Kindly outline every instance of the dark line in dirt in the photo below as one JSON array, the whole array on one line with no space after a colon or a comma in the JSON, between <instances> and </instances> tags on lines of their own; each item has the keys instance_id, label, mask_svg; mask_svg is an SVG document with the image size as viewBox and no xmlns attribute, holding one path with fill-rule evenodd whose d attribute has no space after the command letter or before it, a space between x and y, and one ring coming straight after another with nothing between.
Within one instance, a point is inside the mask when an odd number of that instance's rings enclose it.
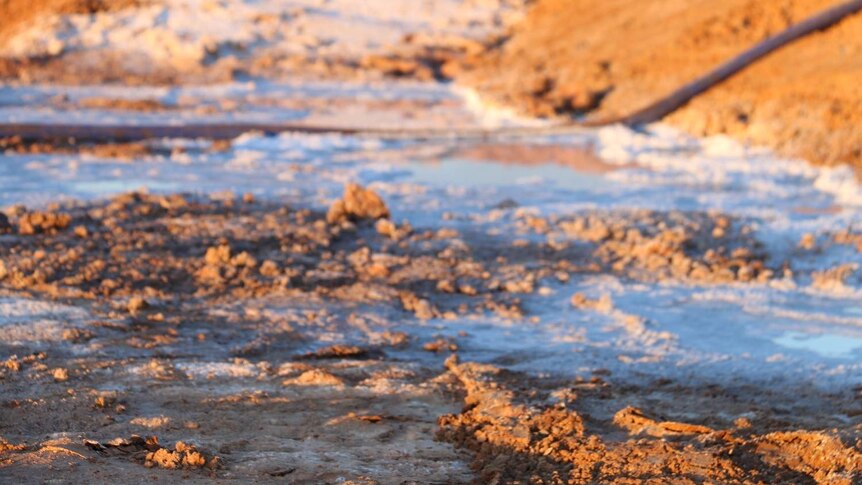
<instances>
[{"instance_id":1,"label":"dark line in dirt","mask_svg":"<svg viewBox=\"0 0 862 485\"><path fill-rule=\"evenodd\" d=\"M73 139L77 142L82 143L117 141L135 141L160 138L186 138L231 139L249 132L262 132L266 134L276 134L285 132L324 133L338 132L344 134L356 134L367 130L342 127L338 128L298 124L222 123L143 125L50 124L46 123L2 123L0 127L0 137L18 137L24 141L51 140L64 140Z\"/></svg>"}]
</instances>

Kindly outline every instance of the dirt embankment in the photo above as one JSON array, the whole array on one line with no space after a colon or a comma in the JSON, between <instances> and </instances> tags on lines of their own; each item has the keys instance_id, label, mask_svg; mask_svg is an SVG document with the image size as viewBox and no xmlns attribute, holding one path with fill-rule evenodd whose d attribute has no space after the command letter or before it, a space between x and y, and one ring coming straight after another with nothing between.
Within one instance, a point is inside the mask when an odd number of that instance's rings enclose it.
<instances>
[{"instance_id":1,"label":"dirt embankment","mask_svg":"<svg viewBox=\"0 0 862 485\"><path fill-rule=\"evenodd\" d=\"M475 57L460 75L461 82L474 87L493 100L515 106L528 113L542 115L561 113L589 114L600 118L628 113L646 105L765 38L839 2L835 0L731 0L720 2L701 2L690 0L650 0L634 3L623 0L592 2L585 0L540 0L504 41ZM862 168L862 83L862 15L853 15L827 31L812 35L774 53L670 115L666 121L697 135L725 134L777 149L780 153L827 165L846 163Z\"/></svg>"},{"instance_id":2,"label":"dirt embankment","mask_svg":"<svg viewBox=\"0 0 862 485\"><path fill-rule=\"evenodd\" d=\"M3 20L0 24L0 46L23 26L26 26L28 22L40 16L63 14L93 13L103 11L117 10L143 3L138 0L0 0L0 16Z\"/></svg>"},{"instance_id":3,"label":"dirt embankment","mask_svg":"<svg viewBox=\"0 0 862 485\"><path fill-rule=\"evenodd\" d=\"M33 21L41 17L55 15L83 14L119 10L143 4L146 0L0 0L0 54L2 54L7 42L24 29ZM29 78L29 72L47 61L43 59L34 59L0 56L0 78L13 79Z\"/></svg>"}]
</instances>

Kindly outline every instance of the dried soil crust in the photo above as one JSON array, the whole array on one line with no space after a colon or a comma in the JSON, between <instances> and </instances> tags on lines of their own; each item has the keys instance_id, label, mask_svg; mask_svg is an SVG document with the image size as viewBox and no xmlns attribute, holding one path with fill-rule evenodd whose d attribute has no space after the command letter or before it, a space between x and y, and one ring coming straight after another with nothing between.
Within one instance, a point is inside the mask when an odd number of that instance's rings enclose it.
<instances>
[{"instance_id":1,"label":"dried soil crust","mask_svg":"<svg viewBox=\"0 0 862 485\"><path fill-rule=\"evenodd\" d=\"M650 103L766 37L839 2L831 0L781 0L770 2L735 0L711 4L681 0L651 0L634 4L621 0L597 3L584 0L539 0L505 41L491 46L485 53L475 56L458 78L490 98L536 116L563 113L588 114L599 119L627 113ZM725 133L747 141L776 148L780 153L827 165L846 163L862 168L862 134L856 128L862 120L862 88L857 80L862 76L862 16L856 14L827 31L810 36L775 53L703 95L666 119L670 122L697 135Z\"/></svg>"}]
</instances>

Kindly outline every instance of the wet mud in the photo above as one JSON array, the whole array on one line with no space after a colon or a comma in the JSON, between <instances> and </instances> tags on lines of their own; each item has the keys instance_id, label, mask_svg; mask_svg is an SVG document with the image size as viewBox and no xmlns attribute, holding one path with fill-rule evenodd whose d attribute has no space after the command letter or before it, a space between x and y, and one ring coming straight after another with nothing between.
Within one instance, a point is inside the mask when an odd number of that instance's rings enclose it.
<instances>
[{"instance_id":1,"label":"wet mud","mask_svg":"<svg viewBox=\"0 0 862 485\"><path fill-rule=\"evenodd\" d=\"M670 476L679 483L856 483L861 472L858 389L823 394L802 384L791 389L755 381L645 375L639 382L596 367L581 376L534 375L507 370L499 364L457 361L468 334L434 335L421 322L494 316L520 323L533 316L524 299L549 283L586 275L613 274L628 280L759 285L795 275L771 260L745 221L717 213L634 211L591 211L551 218L524 215L515 222L522 239L393 222L383 196L351 183L331 206L294 207L253 196L127 193L102 201L57 203L38 211L19 206L5 210L0 241L2 303L52 301L61 323L4 329L2 383L0 467L13 478L59 470L84 481L103 474L134 480L154 474L177 473L192 481L276 480L367 483L503 483L665 483ZM570 311L613 312L614 301L574 293ZM636 317L627 323L633 333L648 331Z\"/></svg>"}]
</instances>

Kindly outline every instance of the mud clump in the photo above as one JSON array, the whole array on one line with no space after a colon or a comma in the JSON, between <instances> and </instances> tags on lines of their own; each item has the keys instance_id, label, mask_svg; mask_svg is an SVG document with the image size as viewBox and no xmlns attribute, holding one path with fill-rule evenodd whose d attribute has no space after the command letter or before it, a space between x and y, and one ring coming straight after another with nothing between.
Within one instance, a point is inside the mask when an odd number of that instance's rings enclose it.
<instances>
[{"instance_id":1,"label":"mud clump","mask_svg":"<svg viewBox=\"0 0 862 485\"><path fill-rule=\"evenodd\" d=\"M0 455L11 452L19 452L28 449L28 446L24 444L15 444L11 443L4 438L0 437Z\"/></svg>"},{"instance_id":2,"label":"mud clump","mask_svg":"<svg viewBox=\"0 0 862 485\"><path fill-rule=\"evenodd\" d=\"M206 467L210 469L215 469L219 467L220 461L218 457L213 457L209 459L194 446L178 441L173 450L166 448L160 448L155 451L148 453L145 458L144 465L148 467L152 467L156 466L161 468L172 469L184 468L185 469L193 469Z\"/></svg>"},{"instance_id":3,"label":"mud clump","mask_svg":"<svg viewBox=\"0 0 862 485\"><path fill-rule=\"evenodd\" d=\"M457 345L453 340L442 338L440 338L433 341L425 343L422 349L430 352L439 353L444 351L455 352L459 349Z\"/></svg>"},{"instance_id":4,"label":"mud clump","mask_svg":"<svg viewBox=\"0 0 862 485\"><path fill-rule=\"evenodd\" d=\"M344 381L340 378L330 373L320 369L313 369L302 373L302 374L295 378L285 380L283 384L287 386L295 385L298 386L312 386L335 387L344 387Z\"/></svg>"},{"instance_id":5,"label":"mud clump","mask_svg":"<svg viewBox=\"0 0 862 485\"><path fill-rule=\"evenodd\" d=\"M127 310L130 314L135 315L141 311L150 307L150 304L146 300L139 296L135 296L130 298L127 304Z\"/></svg>"},{"instance_id":6,"label":"mud clump","mask_svg":"<svg viewBox=\"0 0 862 485\"><path fill-rule=\"evenodd\" d=\"M53 154L90 155L101 158L111 158L125 160L139 159L159 151L154 145L143 142L115 142L93 143L80 141L73 139L65 139L49 138L37 140L31 139L25 139L19 136L0 137L0 152L24 154Z\"/></svg>"},{"instance_id":7,"label":"mud clump","mask_svg":"<svg viewBox=\"0 0 862 485\"><path fill-rule=\"evenodd\" d=\"M406 311L412 312L421 320L428 320L434 318L440 314L439 310L434 307L427 299L420 298L412 292L403 292L400 296L403 307Z\"/></svg>"},{"instance_id":8,"label":"mud clump","mask_svg":"<svg viewBox=\"0 0 862 485\"><path fill-rule=\"evenodd\" d=\"M70 216L66 214L51 212L26 212L18 218L18 230L19 234L26 235L40 234L47 233L52 234L65 229L69 227L71 220Z\"/></svg>"},{"instance_id":9,"label":"mud clump","mask_svg":"<svg viewBox=\"0 0 862 485\"><path fill-rule=\"evenodd\" d=\"M235 279L247 277L250 270L257 266L257 260L246 252L233 255L229 245L224 244L208 248L204 256L204 265L196 274L197 280L203 284L214 286L222 286ZM277 267L273 267L274 263L270 262L267 267L262 269L261 275L278 276Z\"/></svg>"},{"instance_id":10,"label":"mud clump","mask_svg":"<svg viewBox=\"0 0 862 485\"><path fill-rule=\"evenodd\" d=\"M56 368L51 373L53 378L55 382L66 382L69 378L69 374L67 369L63 368Z\"/></svg>"},{"instance_id":11,"label":"mud clump","mask_svg":"<svg viewBox=\"0 0 862 485\"><path fill-rule=\"evenodd\" d=\"M754 238L752 228L741 221L735 221L725 216L699 213L632 211L619 213L597 212L569 218L563 218L540 225L533 222L532 227L554 228L551 234L588 242L593 249L594 260L611 271L647 279L687 279L710 283L743 282L764 282L774 277L775 271L766 266L767 256L761 243Z\"/></svg>"},{"instance_id":12,"label":"mud clump","mask_svg":"<svg viewBox=\"0 0 862 485\"><path fill-rule=\"evenodd\" d=\"M633 435L647 435L655 437L661 437L671 435L706 434L715 432L709 427L678 422L668 421L658 421L647 416L639 409L629 406L617 412L613 418L613 423L627 430Z\"/></svg>"},{"instance_id":13,"label":"mud clump","mask_svg":"<svg viewBox=\"0 0 862 485\"><path fill-rule=\"evenodd\" d=\"M571 305L576 308L596 311L604 313L610 313L614 308L613 302L609 295L603 295L597 299L591 299L581 293L575 293L570 300Z\"/></svg>"},{"instance_id":14,"label":"mud clump","mask_svg":"<svg viewBox=\"0 0 862 485\"><path fill-rule=\"evenodd\" d=\"M104 300L133 318L159 319L167 308L148 311L145 302L170 301L222 302L251 297L305 295L359 303L387 304L425 320L492 313L507 319L524 318L523 299L536 294L550 283L567 282L576 274L609 273L643 281L692 280L704 284L769 281L781 267L767 266L767 255L748 223L719 214L641 211L588 211L565 216L515 218L515 231L539 233L546 241L520 240L514 245L509 237L465 235L449 230L422 230L403 224L393 233L370 224L354 224L350 221L389 216L389 210L377 194L357 186L349 186L327 214L313 209L290 209L275 201L212 199L185 195L121 194L110 200L84 203L72 202L44 214L18 210L14 215L32 235L0 239L0 285L8 290L34 292L61 298ZM609 311L613 302L592 302L583 296L571 301L575 307ZM162 335L159 340L166 343L173 337Z\"/></svg>"},{"instance_id":15,"label":"mud clump","mask_svg":"<svg viewBox=\"0 0 862 485\"><path fill-rule=\"evenodd\" d=\"M858 483L862 478L862 454L855 450L849 448L839 439L834 436L820 432L793 431L771 433L756 439L755 444L757 452L765 462L775 466L784 466L810 476L819 484L849 485Z\"/></svg>"},{"instance_id":16,"label":"mud clump","mask_svg":"<svg viewBox=\"0 0 862 485\"><path fill-rule=\"evenodd\" d=\"M353 345L332 345L315 350L315 351L306 353L296 357L296 360L314 360L337 359L367 359L382 356L381 352L376 350Z\"/></svg>"},{"instance_id":17,"label":"mud clump","mask_svg":"<svg viewBox=\"0 0 862 485\"><path fill-rule=\"evenodd\" d=\"M118 438L106 443L89 440L85 440L84 444L90 449L106 456L127 456L149 468L155 467L174 470L179 469L206 469L212 471L222 468L222 461L219 457L206 454L193 445L178 441L172 449L161 445L155 435L145 439L134 434L128 439Z\"/></svg>"},{"instance_id":18,"label":"mud clump","mask_svg":"<svg viewBox=\"0 0 862 485\"><path fill-rule=\"evenodd\" d=\"M836 244L851 246L855 248L856 251L862 253L862 233L857 232L850 229L845 229L832 234L831 240Z\"/></svg>"},{"instance_id":19,"label":"mud clump","mask_svg":"<svg viewBox=\"0 0 862 485\"><path fill-rule=\"evenodd\" d=\"M854 263L845 263L820 271L814 271L812 274L812 287L820 290L829 291L840 291L848 288L847 284L847 280L851 278L858 269L858 265Z\"/></svg>"},{"instance_id":20,"label":"mud clump","mask_svg":"<svg viewBox=\"0 0 862 485\"><path fill-rule=\"evenodd\" d=\"M331 224L336 224L348 221L356 221L366 219L374 220L383 219L387 219L391 216L389 210L381 198L376 192L362 187L357 184L351 183L346 185L344 191L342 199L335 201L329 210L326 219Z\"/></svg>"},{"instance_id":21,"label":"mud clump","mask_svg":"<svg viewBox=\"0 0 862 485\"><path fill-rule=\"evenodd\" d=\"M464 242L440 237L433 231L399 231L397 238L381 233L371 224L328 224L324 213L308 209L291 210L276 202L251 200L240 203L232 198L215 200L178 194L168 195L128 193L100 202L68 203L61 215L19 216L33 227L33 235L0 240L0 256L6 275L0 282L6 289L32 291L64 298L104 299L134 318L155 319L165 308L149 313L144 302L205 298L214 301L279 294L284 295L311 294L322 297L362 302L389 302L423 319L498 310L520 315L517 301L494 285L479 286L455 299L437 288L440 281L511 279L512 269L498 266L494 260L478 260L446 249ZM349 188L340 204L342 217L383 217L389 211L376 194L359 188ZM63 231L60 227L84 227L87 231Z\"/></svg>"}]
</instances>

